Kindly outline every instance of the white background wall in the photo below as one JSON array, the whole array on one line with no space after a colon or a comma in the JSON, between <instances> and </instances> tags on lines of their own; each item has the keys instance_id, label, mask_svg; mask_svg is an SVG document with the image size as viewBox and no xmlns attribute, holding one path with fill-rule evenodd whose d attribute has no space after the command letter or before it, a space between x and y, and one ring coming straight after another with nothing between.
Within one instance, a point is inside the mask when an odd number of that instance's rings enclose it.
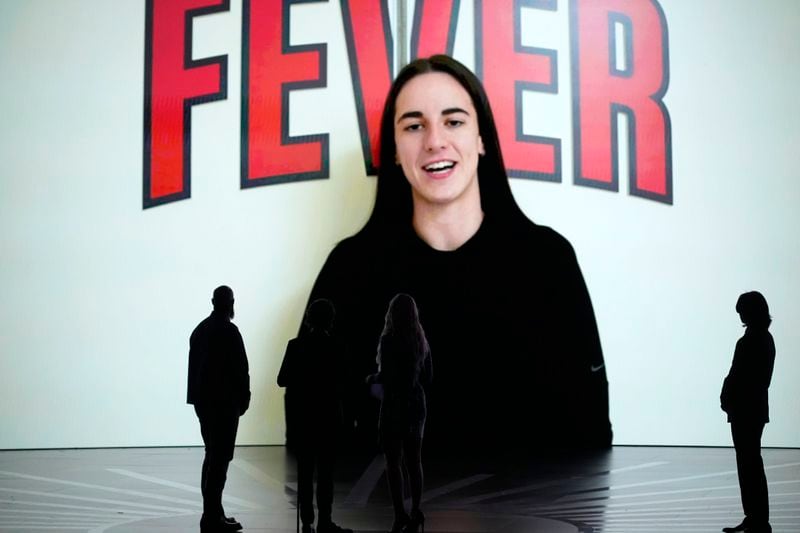
<instances>
[{"instance_id":1,"label":"white background wall","mask_svg":"<svg viewBox=\"0 0 800 533\"><path fill-rule=\"evenodd\" d=\"M231 0L231 11L195 19L194 57L228 54L228 99L195 107L192 113L192 199L142 210L142 122L145 3L137 0L5 0L0 5L0 242L0 448L185 445L201 443L194 412L184 403L189 332L210 310L211 289L224 282L236 290L237 320L250 356L253 404L240 426L239 444L282 443L282 391L274 383L285 344L296 332L312 281L335 242L359 229L370 211L375 179L365 176L339 3L333 1L294 6L291 43L328 43L328 87L293 93L291 134L330 133L331 179L240 190L239 182L241 37L241 1ZM527 94L525 128L563 139L563 183L513 180L512 187L525 212L536 222L554 227L573 242L594 302L610 380L611 414L617 444L729 445L731 437L717 398L741 329L733 306L739 293L756 288L766 295L775 319L772 328L778 350L765 446L800 446L800 334L796 325L800 315L800 172L796 169L800 135L800 105L794 93L800 84L800 4L792 0L661 0L669 29L670 83L665 99L672 121L674 206L628 196L624 175L619 194L572 185L568 2L561 0L556 13L529 11L523 19L523 43L558 49L559 95ZM455 56L472 66L472 2L464 0Z\"/></svg>"}]
</instances>

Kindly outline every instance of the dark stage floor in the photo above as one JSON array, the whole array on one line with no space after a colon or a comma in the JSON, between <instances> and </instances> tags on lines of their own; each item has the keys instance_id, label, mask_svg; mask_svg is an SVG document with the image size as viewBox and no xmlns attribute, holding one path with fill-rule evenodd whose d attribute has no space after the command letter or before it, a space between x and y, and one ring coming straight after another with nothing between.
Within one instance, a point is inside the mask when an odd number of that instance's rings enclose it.
<instances>
[{"instance_id":1,"label":"dark stage floor","mask_svg":"<svg viewBox=\"0 0 800 533\"><path fill-rule=\"evenodd\" d=\"M500 456L484 463L452 458L436 461L426 459L426 488L423 506L427 516L426 530L433 533L526 532L560 533L577 532L715 532L742 519L733 450L726 448L616 447L607 452L578 458L539 457L523 460ZM124 449L21 451L0 451L0 532L79 531L91 533L172 532L198 531L201 502L198 486L203 453L201 448ZM244 523L246 533L295 531L296 466L283 447L239 447L230 469L226 497L226 511ZM334 520L363 533L387 532L393 518L380 457L350 457L341 462L337 478ZM767 449L764 457L769 484L773 531L800 533L800 449Z\"/></svg>"}]
</instances>

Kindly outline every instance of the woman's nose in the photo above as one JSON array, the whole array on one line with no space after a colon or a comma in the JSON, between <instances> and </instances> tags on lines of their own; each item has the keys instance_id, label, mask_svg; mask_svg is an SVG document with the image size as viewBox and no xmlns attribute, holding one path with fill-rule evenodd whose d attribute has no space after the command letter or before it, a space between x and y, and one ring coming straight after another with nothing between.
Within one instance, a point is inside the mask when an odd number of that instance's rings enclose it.
<instances>
[{"instance_id":1,"label":"woman's nose","mask_svg":"<svg viewBox=\"0 0 800 533\"><path fill-rule=\"evenodd\" d=\"M426 129L425 146L426 151L435 151L443 148L446 143L444 133L440 125L432 124Z\"/></svg>"}]
</instances>

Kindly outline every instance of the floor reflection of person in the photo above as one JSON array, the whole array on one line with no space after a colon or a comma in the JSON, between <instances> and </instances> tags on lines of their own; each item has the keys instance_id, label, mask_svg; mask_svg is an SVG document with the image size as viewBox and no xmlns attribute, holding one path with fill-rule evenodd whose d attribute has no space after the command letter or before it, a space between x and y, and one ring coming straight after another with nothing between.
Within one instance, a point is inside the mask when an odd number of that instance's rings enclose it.
<instances>
[{"instance_id":1,"label":"floor reflection of person","mask_svg":"<svg viewBox=\"0 0 800 533\"><path fill-rule=\"evenodd\" d=\"M335 310L329 300L319 299L312 302L306 311L303 331L298 337L289 341L277 379L278 386L287 387L287 400L291 398L297 418L294 450L297 456L298 482L298 501L303 533L314 533L313 481L315 470L317 477L316 499L318 515L316 533L353 533L350 529L342 528L332 521L332 510L334 491L334 470L339 431L342 422L341 401L342 350L331 335L334 323Z\"/></svg>"},{"instance_id":2,"label":"floor reflection of person","mask_svg":"<svg viewBox=\"0 0 800 533\"><path fill-rule=\"evenodd\" d=\"M355 364L350 370L355 379L374 372L374 348L381 334L383 311L396 293L407 293L416 300L437 365L437 380L430 389L426 449L473 451L501 447L603 447L611 444L606 372L592 304L571 243L555 231L529 221L515 202L510 188L488 99L476 75L447 55L415 60L401 70L391 87L382 116L380 162L374 208L365 226L355 235L340 242L329 255L312 290L311 299L326 297L337 307L339 330ZM363 388L348 398L360 442L373 442L376 404Z\"/></svg>"},{"instance_id":3,"label":"floor reflection of person","mask_svg":"<svg viewBox=\"0 0 800 533\"><path fill-rule=\"evenodd\" d=\"M768 391L774 367L775 353L774 340L768 330L771 322L767 301L761 293L753 291L742 294L737 301L736 309L746 330L744 334L737 342L730 371L724 381L721 396L721 407L727 414L736 454L737 467L742 504L745 518L738 526L723 528L724 532L770 533L768 491L761 451L761 439L765 424L769 422Z\"/></svg>"},{"instance_id":4,"label":"floor reflection of person","mask_svg":"<svg viewBox=\"0 0 800 533\"><path fill-rule=\"evenodd\" d=\"M234 316L234 293L228 286L220 286L214 290L212 299L213 309L209 317L200 322L191 334L188 373L187 402L193 405L200 423L205 452L201 478L201 490L203 498L203 513L200 524L202 533L216 533L239 531L243 526L234 518L225 516L222 501L222 495L226 480L228 466L233 457L239 417L247 411L250 402L249 367L242 337L237 327L231 321Z\"/></svg>"},{"instance_id":5,"label":"floor reflection of person","mask_svg":"<svg viewBox=\"0 0 800 533\"><path fill-rule=\"evenodd\" d=\"M420 508L423 483L422 446L427 410L425 389L430 386L432 378L432 364L429 346L418 315L418 309L412 297L402 293L395 296L391 301L385 317L385 324L378 346L378 373L370 376L367 383L380 385L379 441L385 457L387 478L394 511L392 533L415 532L424 525L424 516ZM411 502L410 514L405 512L403 466L408 474Z\"/></svg>"}]
</instances>

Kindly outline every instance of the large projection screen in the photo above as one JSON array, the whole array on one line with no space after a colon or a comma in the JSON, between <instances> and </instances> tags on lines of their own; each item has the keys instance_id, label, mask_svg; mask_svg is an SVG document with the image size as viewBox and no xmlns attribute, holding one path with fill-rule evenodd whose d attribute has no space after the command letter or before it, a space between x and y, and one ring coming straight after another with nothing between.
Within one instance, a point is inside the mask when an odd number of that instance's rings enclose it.
<instances>
[{"instance_id":1,"label":"large projection screen","mask_svg":"<svg viewBox=\"0 0 800 533\"><path fill-rule=\"evenodd\" d=\"M148 155L143 136L148 66L175 51L157 39L148 53L147 40L176 18L156 10L159 0L7 0L0 3L0 276L3 286L0 327L0 449L196 445L202 443L194 412L185 404L188 335L209 312L212 288L225 282L236 290L236 319L248 351L254 403L240 424L238 444L282 444L284 431L283 392L274 382L287 341L296 333L313 280L334 243L358 230L370 212L376 179L369 174L363 103L355 98L352 36L366 23L378 33L375 43L385 46L390 33L395 68L412 42L415 2L409 0L400 30L395 2L338 1L288 2L251 0L170 2L210 8L192 18L190 59L223 57L225 92L189 106L189 176L175 196L142 198ZM523 136L558 139L558 176L512 178L512 190L528 217L565 235L574 246L593 301L607 367L615 444L730 446L729 428L719 406L719 391L742 330L734 306L739 293L756 289L770 302L777 353L764 446L800 447L800 214L800 175L797 160L800 143L800 39L800 3L793 0L627 0L496 2L463 0L452 24L452 54L472 68L484 61L483 78L496 76L506 60L480 45L475 27L518 37L517 51L549 58L555 82L546 87L522 83L517 103L492 102L512 111ZM593 123L579 124L580 98L592 98L592 90L580 90L580 46L593 43L580 23L599 11L606 19L609 76L638 80L638 55L661 50L662 92L651 96L668 118L665 149L643 156L642 143L631 143L631 126L644 127L636 113L612 113L616 182L599 186L576 170L581 136ZM272 70L258 70L259 36L249 31L251 49L244 48L246 17L258 13L282 32L283 43L324 59L325 79L292 86L279 111L289 136L327 141L327 156L318 172L292 174L296 179L243 180L243 153L278 141L245 135L244 88L268 86ZM630 161L668 168L669 193L644 194ZM308 72L287 58L288 74L275 67L276 76L305 76ZM495 19L475 16L489 4L500 13ZM362 78L380 87L381 73L372 70ZM645 68L659 66L655 55Z\"/></svg>"}]
</instances>

